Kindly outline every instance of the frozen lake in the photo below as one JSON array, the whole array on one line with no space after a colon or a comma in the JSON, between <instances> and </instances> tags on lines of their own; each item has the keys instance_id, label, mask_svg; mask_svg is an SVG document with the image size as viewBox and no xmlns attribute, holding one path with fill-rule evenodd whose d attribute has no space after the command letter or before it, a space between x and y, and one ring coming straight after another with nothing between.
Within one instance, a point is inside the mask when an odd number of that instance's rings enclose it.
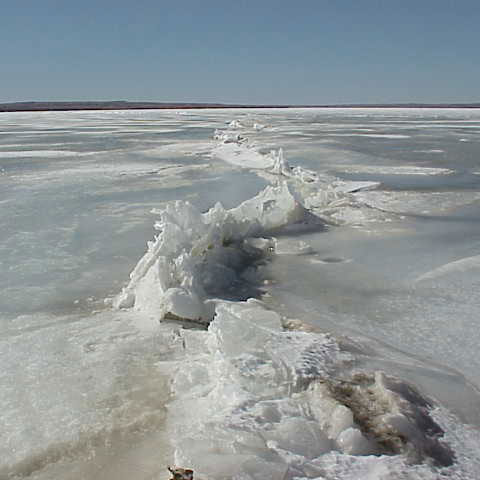
<instances>
[{"instance_id":1,"label":"frozen lake","mask_svg":"<svg viewBox=\"0 0 480 480\"><path fill-rule=\"evenodd\" d=\"M435 479L440 478L477 479L480 471L480 359L478 355L480 298L480 111L464 109L262 109L254 110L122 111L7 113L0 114L0 404L0 478L63 479L168 479L167 465L191 466L201 478Z\"/></svg>"}]
</instances>

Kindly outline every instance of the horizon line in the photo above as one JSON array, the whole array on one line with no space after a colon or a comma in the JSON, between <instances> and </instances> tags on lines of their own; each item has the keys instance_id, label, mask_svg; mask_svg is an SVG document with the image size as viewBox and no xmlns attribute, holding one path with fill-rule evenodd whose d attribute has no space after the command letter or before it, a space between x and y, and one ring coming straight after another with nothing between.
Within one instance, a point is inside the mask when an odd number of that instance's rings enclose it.
<instances>
[{"instance_id":1,"label":"horizon line","mask_svg":"<svg viewBox=\"0 0 480 480\"><path fill-rule=\"evenodd\" d=\"M110 100L88 100L56 101L26 101L0 102L0 112L57 111L97 110L162 109L202 109L213 108L217 109L226 108L258 108L262 109L271 108L480 108L480 102L436 102L432 103L414 102L355 103L309 104L253 104L210 102L166 102L144 101Z\"/></svg>"}]
</instances>

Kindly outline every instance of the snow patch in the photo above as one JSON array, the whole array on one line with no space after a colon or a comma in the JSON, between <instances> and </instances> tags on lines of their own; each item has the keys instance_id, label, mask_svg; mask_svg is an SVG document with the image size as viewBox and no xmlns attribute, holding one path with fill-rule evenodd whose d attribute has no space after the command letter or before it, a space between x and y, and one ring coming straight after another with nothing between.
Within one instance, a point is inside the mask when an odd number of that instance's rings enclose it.
<instances>
[{"instance_id":1,"label":"snow patch","mask_svg":"<svg viewBox=\"0 0 480 480\"><path fill-rule=\"evenodd\" d=\"M467 257L448 263L430 271L418 277L415 282L431 281L436 279L455 274L461 274L463 273L477 270L480 271L480 254L475 256Z\"/></svg>"}]
</instances>

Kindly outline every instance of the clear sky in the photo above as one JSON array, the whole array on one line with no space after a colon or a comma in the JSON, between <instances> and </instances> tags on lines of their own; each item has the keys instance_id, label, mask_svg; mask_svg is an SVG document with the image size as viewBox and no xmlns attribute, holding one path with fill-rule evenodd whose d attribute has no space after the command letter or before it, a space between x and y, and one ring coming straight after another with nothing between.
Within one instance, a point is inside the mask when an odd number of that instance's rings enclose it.
<instances>
[{"instance_id":1,"label":"clear sky","mask_svg":"<svg viewBox=\"0 0 480 480\"><path fill-rule=\"evenodd\" d=\"M0 101L61 100L131 100L302 104L404 102L480 102L480 0L235 0L4 0L0 12Z\"/></svg>"}]
</instances>

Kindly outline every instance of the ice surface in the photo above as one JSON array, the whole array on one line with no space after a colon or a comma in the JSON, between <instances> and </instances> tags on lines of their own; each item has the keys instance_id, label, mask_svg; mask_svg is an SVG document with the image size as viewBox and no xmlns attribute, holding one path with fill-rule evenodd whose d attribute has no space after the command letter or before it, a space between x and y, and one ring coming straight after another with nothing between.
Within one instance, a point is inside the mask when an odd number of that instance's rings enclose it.
<instances>
[{"instance_id":1,"label":"ice surface","mask_svg":"<svg viewBox=\"0 0 480 480\"><path fill-rule=\"evenodd\" d=\"M478 169L478 112L425 110L263 110L141 111L6 114L1 116L0 263L4 273L0 299L4 313L0 324L2 438L0 476L30 474L31 480L97 478L112 480L161 478L167 464L193 465L201 478L431 479L443 478L476 479L480 468L478 431L446 410L446 404L476 425L479 398L469 381L478 378L477 224L478 178L469 172ZM92 309L107 309L96 300L117 291L151 236L151 207L158 214L157 232L123 292L113 300L118 309L93 315ZM201 321L203 330L184 330L176 322L157 324L160 318ZM281 317L285 310L322 328ZM469 127L468 142L459 142L458 128ZM354 182L331 176L331 172L354 174ZM240 300L263 294L268 304ZM385 175L385 185L372 181L372 175ZM348 340L355 328L365 336ZM32 315L18 316L28 304ZM426 226L439 224L433 235ZM427 398L426 391L442 402ZM83 314L58 314L64 310Z\"/></svg>"},{"instance_id":2,"label":"ice surface","mask_svg":"<svg viewBox=\"0 0 480 480\"><path fill-rule=\"evenodd\" d=\"M444 150L440 149L430 149L426 150L414 150L414 153L444 153Z\"/></svg>"},{"instance_id":3,"label":"ice surface","mask_svg":"<svg viewBox=\"0 0 480 480\"><path fill-rule=\"evenodd\" d=\"M355 194L357 201L369 206L377 209L394 213L427 214L432 214L450 210L476 202L480 199L480 192L431 192L393 191L369 191L367 192L359 192Z\"/></svg>"},{"instance_id":4,"label":"ice surface","mask_svg":"<svg viewBox=\"0 0 480 480\"><path fill-rule=\"evenodd\" d=\"M106 312L95 316L72 316L40 319L34 316L21 317L15 322L30 326L1 338L0 347L2 361L0 403L2 432L0 478L24 478L63 458L90 458L90 464L97 453L99 465L101 452L110 446L112 450L128 438L133 442L141 432L155 431L164 423L165 405L169 395L168 376L156 363L162 358L171 359L177 345L171 331L140 331L131 315Z\"/></svg>"},{"instance_id":5,"label":"ice surface","mask_svg":"<svg viewBox=\"0 0 480 480\"><path fill-rule=\"evenodd\" d=\"M393 166L371 165L340 165L342 166L335 165L334 167L336 171L341 171L347 173L385 174L392 175L444 175L453 173L452 169L412 166Z\"/></svg>"},{"instance_id":6,"label":"ice surface","mask_svg":"<svg viewBox=\"0 0 480 480\"><path fill-rule=\"evenodd\" d=\"M263 169L272 168L274 164L274 160L257 152L253 149L234 143L221 144L213 150L213 155L226 162L245 168Z\"/></svg>"},{"instance_id":7,"label":"ice surface","mask_svg":"<svg viewBox=\"0 0 480 480\"><path fill-rule=\"evenodd\" d=\"M141 154L156 158L170 158L174 155L178 154L189 155L196 155L210 153L213 143L202 139L201 141L195 142L190 141L176 142L171 144L163 145L152 148L141 150Z\"/></svg>"},{"instance_id":8,"label":"ice surface","mask_svg":"<svg viewBox=\"0 0 480 480\"><path fill-rule=\"evenodd\" d=\"M337 137L345 137L345 136L349 137L353 136L354 137L358 136L361 137L373 138L384 139L406 139L411 137L409 135L395 134L376 134L356 133L352 133L344 134L336 133L334 134L332 133L327 135Z\"/></svg>"},{"instance_id":9,"label":"ice surface","mask_svg":"<svg viewBox=\"0 0 480 480\"><path fill-rule=\"evenodd\" d=\"M59 157L78 156L79 154L73 151L59 150L24 150L20 151L0 151L0 158L11 158L38 157L42 158L55 157Z\"/></svg>"}]
</instances>

